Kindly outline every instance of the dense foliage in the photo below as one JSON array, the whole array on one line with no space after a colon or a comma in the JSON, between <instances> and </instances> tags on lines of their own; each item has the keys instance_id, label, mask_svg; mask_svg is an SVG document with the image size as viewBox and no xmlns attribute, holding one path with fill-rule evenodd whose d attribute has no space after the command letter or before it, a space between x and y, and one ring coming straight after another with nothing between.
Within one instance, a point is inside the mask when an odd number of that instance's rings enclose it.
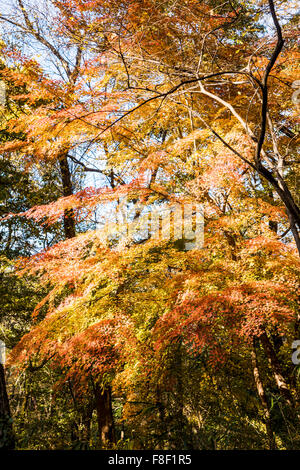
<instances>
[{"instance_id":1,"label":"dense foliage","mask_svg":"<svg viewBox=\"0 0 300 470\"><path fill-rule=\"evenodd\" d=\"M300 231L298 138L297 23L296 4L288 0L243 1L193 0L112 0L17 0L9 7L0 8L2 31L0 78L7 94L1 108L0 177L0 229L1 283L0 338L9 350L5 376L1 365L0 398L0 447L24 449L300 449L299 365L292 360L293 342L300 339L299 292ZM204 245L191 245L185 231L178 237L172 214L170 234L165 234L162 221L150 234L150 215L176 206L184 216L191 207L189 224L195 229L200 204L204 215Z\"/></svg>"}]
</instances>

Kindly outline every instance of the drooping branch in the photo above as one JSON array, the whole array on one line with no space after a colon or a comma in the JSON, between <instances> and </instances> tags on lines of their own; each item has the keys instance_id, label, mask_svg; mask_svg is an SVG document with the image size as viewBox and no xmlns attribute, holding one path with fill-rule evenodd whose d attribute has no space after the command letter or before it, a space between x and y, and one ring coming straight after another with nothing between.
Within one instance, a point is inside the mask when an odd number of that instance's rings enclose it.
<instances>
[{"instance_id":1,"label":"drooping branch","mask_svg":"<svg viewBox=\"0 0 300 470\"><path fill-rule=\"evenodd\" d=\"M261 164L260 159L261 152L265 138L267 121L268 105L268 78L271 71L283 47L284 43L280 24L279 24L275 10L273 0L268 0L270 12L277 32L277 41L276 46L269 61L265 70L263 78L261 83L262 97L261 117L260 132L256 150L255 159L258 168Z\"/></svg>"}]
</instances>

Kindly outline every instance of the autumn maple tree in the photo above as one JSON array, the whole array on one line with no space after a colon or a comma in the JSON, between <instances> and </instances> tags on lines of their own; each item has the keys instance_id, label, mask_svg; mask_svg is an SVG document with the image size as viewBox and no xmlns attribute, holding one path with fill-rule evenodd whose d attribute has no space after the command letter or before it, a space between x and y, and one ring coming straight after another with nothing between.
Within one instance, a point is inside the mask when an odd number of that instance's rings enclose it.
<instances>
[{"instance_id":1,"label":"autumn maple tree","mask_svg":"<svg viewBox=\"0 0 300 470\"><path fill-rule=\"evenodd\" d=\"M297 155L297 100L292 98L297 77L297 16L292 2L197 1L155 1L55 0L36 3L16 0L11 11L0 11L0 20L4 28L0 77L9 90L5 105L1 147L6 172L20 175L19 189L15 192L13 179L4 180L10 199L16 202L23 187L31 182L21 204L9 203L1 213L4 238L10 247L12 228L17 222L32 246L9 255L17 275L39 287L29 323L21 338L11 341L9 391L17 377L24 377L27 398L36 390L40 401L26 399L21 408L22 390L10 400L17 442L25 427L22 413L34 421L32 410L39 410L40 423L52 416L60 423L62 432L45 445L37 439L35 448L105 448L286 449L299 448L299 382L296 365L291 362L291 343L299 338L299 260L300 246L299 173ZM204 247L188 250L184 235L178 239L171 230L169 239L135 231L135 226L148 224L151 213L176 204L180 206L202 204L204 216ZM49 393L51 406L42 405ZM41 233L46 234L46 242L40 244ZM36 388L39 380L45 385L43 390ZM53 402L60 410L54 417ZM9 42L7 35L12 34L16 42Z\"/></svg>"}]
</instances>

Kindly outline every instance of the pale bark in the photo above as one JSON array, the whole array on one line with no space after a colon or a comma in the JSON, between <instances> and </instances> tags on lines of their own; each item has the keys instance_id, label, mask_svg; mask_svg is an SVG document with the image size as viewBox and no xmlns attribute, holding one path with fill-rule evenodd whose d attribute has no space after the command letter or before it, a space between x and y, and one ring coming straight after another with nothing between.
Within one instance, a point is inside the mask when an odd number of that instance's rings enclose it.
<instances>
[{"instance_id":1,"label":"pale bark","mask_svg":"<svg viewBox=\"0 0 300 470\"><path fill-rule=\"evenodd\" d=\"M263 413L266 431L268 438L269 449L272 450L277 449L271 420L270 411L265 391L261 377L259 367L257 353L257 340L258 339L254 338L251 352L251 356L253 372L254 380L259 398L260 400Z\"/></svg>"}]
</instances>

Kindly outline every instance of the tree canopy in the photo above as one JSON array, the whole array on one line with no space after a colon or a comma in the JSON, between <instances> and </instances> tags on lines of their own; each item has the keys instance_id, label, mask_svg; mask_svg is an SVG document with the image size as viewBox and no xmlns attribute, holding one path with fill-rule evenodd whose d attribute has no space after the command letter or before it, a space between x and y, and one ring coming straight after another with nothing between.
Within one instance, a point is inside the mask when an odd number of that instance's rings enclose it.
<instances>
[{"instance_id":1,"label":"tree canopy","mask_svg":"<svg viewBox=\"0 0 300 470\"><path fill-rule=\"evenodd\" d=\"M299 192L298 60L296 4L291 1L187 0L112 0L14 0L9 8L0 1L1 47L0 79L6 94L1 107L0 210L1 295L0 336L9 350L6 373L1 365L0 398L0 448L34 449L299 449L299 366L292 359L293 343L300 339L299 294L300 219ZM201 243L195 244L189 233L201 234Z\"/></svg>"}]
</instances>

